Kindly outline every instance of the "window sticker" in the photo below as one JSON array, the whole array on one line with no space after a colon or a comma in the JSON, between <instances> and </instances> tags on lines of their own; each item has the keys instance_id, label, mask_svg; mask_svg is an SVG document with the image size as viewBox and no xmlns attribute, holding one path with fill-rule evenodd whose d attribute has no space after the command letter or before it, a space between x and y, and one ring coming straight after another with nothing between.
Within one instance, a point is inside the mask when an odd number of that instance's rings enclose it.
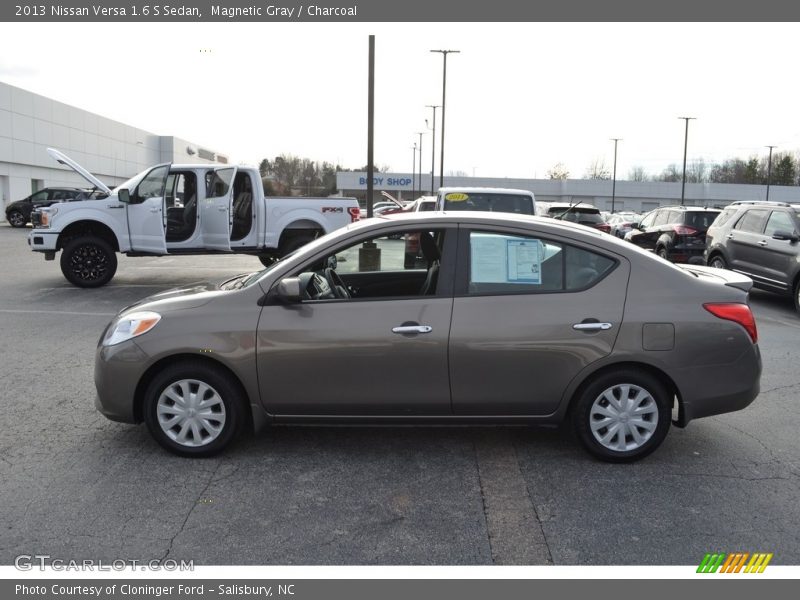
<instances>
[{"instance_id":1,"label":"window sticker","mask_svg":"<svg viewBox=\"0 0 800 600\"><path fill-rule=\"evenodd\" d=\"M469 198L468 194L462 193L447 193L444 199L448 202L463 202L468 200Z\"/></svg>"},{"instance_id":2,"label":"window sticker","mask_svg":"<svg viewBox=\"0 0 800 600\"><path fill-rule=\"evenodd\" d=\"M532 239L522 239L518 237L473 233L471 237L471 283L503 283L537 285L541 285L541 265L543 257L543 248L540 240Z\"/></svg>"}]
</instances>

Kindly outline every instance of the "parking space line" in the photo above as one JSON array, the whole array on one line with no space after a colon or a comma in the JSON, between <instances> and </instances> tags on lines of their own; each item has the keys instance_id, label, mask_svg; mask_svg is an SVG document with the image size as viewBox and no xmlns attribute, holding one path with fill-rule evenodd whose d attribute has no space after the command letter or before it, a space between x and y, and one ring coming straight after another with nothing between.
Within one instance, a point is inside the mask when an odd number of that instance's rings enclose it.
<instances>
[{"instance_id":1,"label":"parking space line","mask_svg":"<svg viewBox=\"0 0 800 600\"><path fill-rule=\"evenodd\" d=\"M541 524L529 495L512 442L497 432L482 434L475 444L478 472L493 563L500 565L544 565L554 563Z\"/></svg>"},{"instance_id":2,"label":"parking space line","mask_svg":"<svg viewBox=\"0 0 800 600\"><path fill-rule=\"evenodd\" d=\"M81 316L100 316L107 317L116 315L116 313L86 312L63 311L59 311L16 309L0 309L0 313L17 314L41 314L58 315Z\"/></svg>"}]
</instances>

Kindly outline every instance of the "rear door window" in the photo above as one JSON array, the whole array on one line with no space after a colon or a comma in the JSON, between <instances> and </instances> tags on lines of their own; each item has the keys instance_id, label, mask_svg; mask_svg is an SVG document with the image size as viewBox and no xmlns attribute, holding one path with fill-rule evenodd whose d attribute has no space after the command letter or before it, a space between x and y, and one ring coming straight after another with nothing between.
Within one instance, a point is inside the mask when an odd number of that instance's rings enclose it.
<instances>
[{"instance_id":1,"label":"rear door window","mask_svg":"<svg viewBox=\"0 0 800 600\"><path fill-rule=\"evenodd\" d=\"M733 229L744 232L757 233L761 233L763 230L768 211L766 210L748 210L739 220Z\"/></svg>"}]
</instances>

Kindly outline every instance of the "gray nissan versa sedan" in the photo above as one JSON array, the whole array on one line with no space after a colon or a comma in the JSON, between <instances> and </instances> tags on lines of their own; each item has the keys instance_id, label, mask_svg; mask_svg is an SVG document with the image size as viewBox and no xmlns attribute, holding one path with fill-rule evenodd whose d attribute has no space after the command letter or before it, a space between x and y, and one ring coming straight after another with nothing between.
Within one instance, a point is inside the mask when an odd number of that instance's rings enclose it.
<instances>
[{"instance_id":1,"label":"gray nissan versa sedan","mask_svg":"<svg viewBox=\"0 0 800 600\"><path fill-rule=\"evenodd\" d=\"M746 408L758 394L761 366L755 322L747 302L752 280L738 273L698 266L677 267L628 243L586 227L537 217L474 212L445 212L384 217L362 221L314 241L265 270L213 284L159 293L123 310L108 326L97 347L95 376L98 409L110 419L130 423L145 422L155 439L167 449L185 456L205 456L220 451L242 433L272 423L435 423L556 424L568 419L582 444L595 456L608 461L631 461L649 454L662 443L672 422L681 427L698 418ZM417 236L424 261L404 268L405 236Z\"/></svg>"}]
</instances>

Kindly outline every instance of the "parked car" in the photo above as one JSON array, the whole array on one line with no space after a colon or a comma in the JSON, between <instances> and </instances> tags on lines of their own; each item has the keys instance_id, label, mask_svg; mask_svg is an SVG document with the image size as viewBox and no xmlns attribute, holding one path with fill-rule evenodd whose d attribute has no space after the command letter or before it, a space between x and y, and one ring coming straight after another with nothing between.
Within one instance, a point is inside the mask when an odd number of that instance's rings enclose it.
<instances>
[{"instance_id":1,"label":"parked car","mask_svg":"<svg viewBox=\"0 0 800 600\"><path fill-rule=\"evenodd\" d=\"M607 233L610 231L610 226L601 215L600 209L590 204L586 203L550 202L539 202L537 205L536 214L561 220L577 223L597 229Z\"/></svg>"},{"instance_id":2,"label":"parked car","mask_svg":"<svg viewBox=\"0 0 800 600\"><path fill-rule=\"evenodd\" d=\"M685 206L664 206L649 212L625 235L625 239L642 248L653 251L660 257L673 262L688 262L694 259L702 260L706 242L706 232L721 210L712 208Z\"/></svg>"},{"instance_id":3,"label":"parked car","mask_svg":"<svg viewBox=\"0 0 800 600\"><path fill-rule=\"evenodd\" d=\"M709 228L706 237L707 247L704 255L708 265L717 268L729 268L745 274L752 278L756 287L780 294L793 296L795 308L800 313L800 204L755 201L751 202L736 202L726 207Z\"/></svg>"},{"instance_id":4,"label":"parked car","mask_svg":"<svg viewBox=\"0 0 800 600\"><path fill-rule=\"evenodd\" d=\"M532 215L536 214L536 203L534 193L527 190L485 187L443 187L438 190L435 210L454 211L482 211Z\"/></svg>"},{"instance_id":5,"label":"parked car","mask_svg":"<svg viewBox=\"0 0 800 600\"><path fill-rule=\"evenodd\" d=\"M400 215L353 224L313 241L264 270L222 282L163 292L122 310L103 331L96 353L95 378L98 409L110 419L130 423L145 422L155 439L168 450L186 456L206 456L220 451L247 429L274 423L474 423L551 424L569 421L588 452L607 461L632 461L657 449L668 433L676 407L676 425L684 427L693 419L746 408L758 394L761 368L756 325L746 299L753 281L741 274L702 266L677 267L618 239L571 223L518 215L456 212ZM417 233L427 261L425 268L403 268L403 243L391 236ZM360 257L370 245L372 269L336 257Z\"/></svg>"},{"instance_id":6,"label":"parked car","mask_svg":"<svg viewBox=\"0 0 800 600\"><path fill-rule=\"evenodd\" d=\"M623 239L627 233L633 229L633 225L641 220L641 215L630 212L612 213L606 220L610 228L609 233Z\"/></svg>"},{"instance_id":7,"label":"parked car","mask_svg":"<svg viewBox=\"0 0 800 600\"><path fill-rule=\"evenodd\" d=\"M13 227L24 227L31 219L31 212L37 208L49 206L55 203L72 200L83 194L87 194L87 190L83 190L79 188L51 187L38 191L23 199L10 203L5 210L7 222Z\"/></svg>"}]
</instances>

